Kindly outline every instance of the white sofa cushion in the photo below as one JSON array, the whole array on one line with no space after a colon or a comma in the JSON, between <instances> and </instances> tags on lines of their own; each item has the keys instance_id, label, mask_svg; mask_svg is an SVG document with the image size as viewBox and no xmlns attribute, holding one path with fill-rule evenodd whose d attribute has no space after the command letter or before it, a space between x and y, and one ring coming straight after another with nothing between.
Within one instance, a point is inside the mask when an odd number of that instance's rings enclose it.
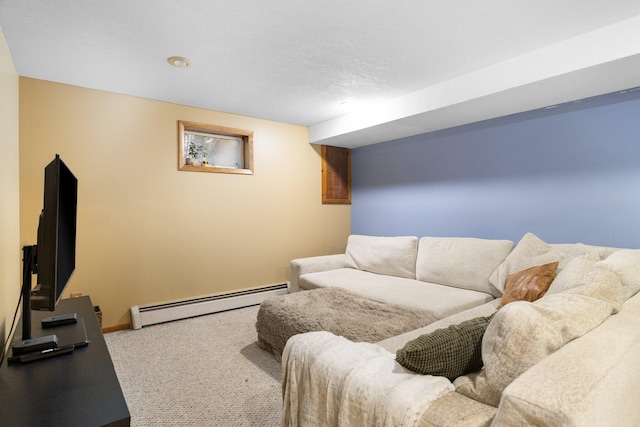
<instances>
[{"instance_id":1,"label":"white sofa cushion","mask_svg":"<svg viewBox=\"0 0 640 427\"><path fill-rule=\"evenodd\" d=\"M418 238L413 236L387 237L350 235L347 242L345 267L386 275L415 279L415 272Z\"/></svg>"},{"instance_id":2,"label":"white sofa cushion","mask_svg":"<svg viewBox=\"0 0 640 427\"><path fill-rule=\"evenodd\" d=\"M496 297L500 296L500 292L493 288L489 281L489 277L505 259L514 247L514 242L507 240L494 240L474 238L432 237L422 237L419 242L416 266L416 278L422 281L435 283L492 294Z\"/></svg>"},{"instance_id":3,"label":"white sofa cushion","mask_svg":"<svg viewBox=\"0 0 640 427\"><path fill-rule=\"evenodd\" d=\"M580 256L577 256L569 261L566 265L557 275L551 284L546 294L551 294L563 292L576 286L580 278L586 274L590 270L592 266L600 260L598 253L590 252Z\"/></svg>"},{"instance_id":4,"label":"white sofa cushion","mask_svg":"<svg viewBox=\"0 0 640 427\"><path fill-rule=\"evenodd\" d=\"M305 289L311 289L323 287L340 287L367 298L384 303L395 304L427 311L439 319L475 306L483 304L494 299L490 294L431 283L391 276L387 276L349 268L305 274L300 279L300 288Z\"/></svg>"},{"instance_id":5,"label":"white sofa cushion","mask_svg":"<svg viewBox=\"0 0 640 427\"><path fill-rule=\"evenodd\" d=\"M492 274L489 280L492 286L501 293L504 293L505 285L507 277L512 274L534 266L541 265L556 261L560 262L557 269L562 270L572 256L546 243L532 233L526 233L511 252Z\"/></svg>"},{"instance_id":6,"label":"white sofa cushion","mask_svg":"<svg viewBox=\"0 0 640 427\"><path fill-rule=\"evenodd\" d=\"M595 264L593 268L602 268L613 272L617 274L622 282L623 296L625 301L640 291L640 249L623 249L615 252L604 260Z\"/></svg>"},{"instance_id":7,"label":"white sofa cushion","mask_svg":"<svg viewBox=\"0 0 640 427\"><path fill-rule=\"evenodd\" d=\"M551 247L555 248L567 253L572 256L579 256L587 254L591 254L595 253L599 256L600 260L602 260L621 248L608 247L602 246L590 245L582 243L565 243L563 244L550 244Z\"/></svg>"},{"instance_id":8,"label":"white sofa cushion","mask_svg":"<svg viewBox=\"0 0 640 427\"><path fill-rule=\"evenodd\" d=\"M521 301L511 303L499 310L485 332L482 348L482 357L485 367L478 373L460 377L454 382L457 391L476 400L497 407L504 389L522 373L570 341L585 334L599 325L612 314L621 303L622 287L620 280L615 274L586 275L578 286L563 293L548 295L533 303Z\"/></svg>"}]
</instances>

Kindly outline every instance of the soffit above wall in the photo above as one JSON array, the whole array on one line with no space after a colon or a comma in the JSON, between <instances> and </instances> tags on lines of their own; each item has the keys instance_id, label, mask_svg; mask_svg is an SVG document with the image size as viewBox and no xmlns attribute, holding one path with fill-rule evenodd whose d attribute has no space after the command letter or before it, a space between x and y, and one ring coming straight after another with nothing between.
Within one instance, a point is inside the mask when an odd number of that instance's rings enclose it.
<instances>
[{"instance_id":1,"label":"soffit above wall","mask_svg":"<svg viewBox=\"0 0 640 427\"><path fill-rule=\"evenodd\" d=\"M402 97L387 101L310 127L310 142L352 148L435 131L504 116L558 105L640 86L640 51L630 40L640 40L640 16L618 24L583 35L485 68Z\"/></svg>"}]
</instances>

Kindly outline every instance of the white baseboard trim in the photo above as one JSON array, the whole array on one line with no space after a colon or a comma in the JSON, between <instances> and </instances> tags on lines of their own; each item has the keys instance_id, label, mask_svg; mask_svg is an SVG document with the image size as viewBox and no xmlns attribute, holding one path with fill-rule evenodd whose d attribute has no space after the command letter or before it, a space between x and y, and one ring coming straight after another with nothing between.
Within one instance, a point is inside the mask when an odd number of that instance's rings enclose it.
<instances>
[{"instance_id":1,"label":"white baseboard trim","mask_svg":"<svg viewBox=\"0 0 640 427\"><path fill-rule=\"evenodd\" d=\"M288 293L288 283L257 288L176 301L140 306L131 306L130 311L132 329L139 329L145 326L198 316L260 304L267 298Z\"/></svg>"}]
</instances>

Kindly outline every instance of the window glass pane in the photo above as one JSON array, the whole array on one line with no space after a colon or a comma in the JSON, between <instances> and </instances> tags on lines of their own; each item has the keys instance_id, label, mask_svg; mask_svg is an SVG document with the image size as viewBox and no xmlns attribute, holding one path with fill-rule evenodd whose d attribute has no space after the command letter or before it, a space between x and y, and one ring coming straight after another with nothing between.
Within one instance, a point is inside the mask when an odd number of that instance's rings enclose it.
<instances>
[{"instance_id":1,"label":"window glass pane","mask_svg":"<svg viewBox=\"0 0 640 427\"><path fill-rule=\"evenodd\" d=\"M250 175L254 175L253 148L253 131L200 123L184 121L178 121L179 134L178 169L182 171L208 172L217 173Z\"/></svg>"},{"instance_id":2,"label":"window glass pane","mask_svg":"<svg viewBox=\"0 0 640 427\"><path fill-rule=\"evenodd\" d=\"M235 168L244 168L243 140L239 137L203 133L191 131L185 131L185 158L193 158L198 160L196 165Z\"/></svg>"}]
</instances>

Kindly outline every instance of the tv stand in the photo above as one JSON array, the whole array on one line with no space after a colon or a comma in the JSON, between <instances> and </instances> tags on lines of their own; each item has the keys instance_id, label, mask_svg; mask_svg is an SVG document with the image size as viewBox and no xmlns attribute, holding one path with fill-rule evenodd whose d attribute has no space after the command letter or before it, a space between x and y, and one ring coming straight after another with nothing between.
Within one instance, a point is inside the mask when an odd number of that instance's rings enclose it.
<instances>
[{"instance_id":1,"label":"tv stand","mask_svg":"<svg viewBox=\"0 0 640 427\"><path fill-rule=\"evenodd\" d=\"M33 336L56 334L59 340L58 347L63 347L83 336L91 343L60 357L51 357L32 363L19 363L8 365L7 357L0 367L0 404L1 424L11 426L110 426L115 427L130 426L130 415L90 298L86 297L64 299L59 302L55 312L33 311ZM41 319L48 316L70 313L77 312L77 323L41 329Z\"/></svg>"}]
</instances>

